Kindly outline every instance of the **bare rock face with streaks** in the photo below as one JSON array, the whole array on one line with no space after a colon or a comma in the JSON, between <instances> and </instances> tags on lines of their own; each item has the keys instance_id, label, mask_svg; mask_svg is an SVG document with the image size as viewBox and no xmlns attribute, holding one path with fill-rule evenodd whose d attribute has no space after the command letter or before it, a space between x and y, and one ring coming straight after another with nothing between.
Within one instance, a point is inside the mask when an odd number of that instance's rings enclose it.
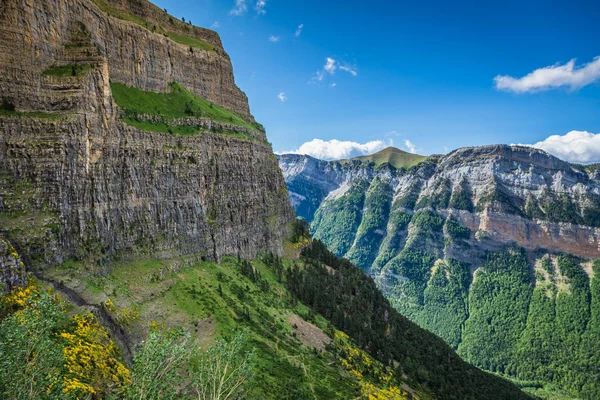
<instances>
[{"instance_id":1,"label":"bare rock face with streaks","mask_svg":"<svg viewBox=\"0 0 600 400\"><path fill-rule=\"evenodd\" d=\"M293 215L282 176L262 128L253 130L227 123L193 118L179 121L177 125L198 125L198 135L180 135L142 130L122 121L123 114L112 97L111 83L120 83L148 92L167 93L172 82L257 126L250 113L247 98L235 84L231 62L222 47L217 33L180 22L146 1L86 0L5 0L0 8L0 209L0 234L21 253L27 266L57 265L69 259L80 259L102 268L125 253L164 257L190 253L217 260L224 255L256 256L261 250L279 253ZM52 68L73 66L73 74L64 75L48 73ZM181 44L172 39L192 41L196 46Z\"/></svg>"},{"instance_id":2,"label":"bare rock face with streaks","mask_svg":"<svg viewBox=\"0 0 600 400\"><path fill-rule=\"evenodd\" d=\"M475 250L464 252L438 242L433 248L440 258L449 251L465 261L473 262L473 251L495 250L513 244L532 250L545 250L568 253L585 258L600 258L600 182L594 176L594 171L571 165L537 149L514 146L498 145L459 149L445 156L433 156L408 169L396 168L388 164L379 165L359 160L325 162L308 156L282 155L278 160L288 184L291 200L299 215L312 222L315 237L323 239L339 253L367 270L380 270L410 242L410 221L415 214L426 212L437 215L445 220L450 219L469 230L470 234L462 240ZM329 237L332 222L343 215L351 218L335 237Z\"/></svg>"}]
</instances>

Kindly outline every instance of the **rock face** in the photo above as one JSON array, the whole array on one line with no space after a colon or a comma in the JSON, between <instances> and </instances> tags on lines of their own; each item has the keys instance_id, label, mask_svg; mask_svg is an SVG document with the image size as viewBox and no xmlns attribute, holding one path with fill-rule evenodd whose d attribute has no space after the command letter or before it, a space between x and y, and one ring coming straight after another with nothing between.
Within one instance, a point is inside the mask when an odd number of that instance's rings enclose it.
<instances>
[{"instance_id":1,"label":"rock face","mask_svg":"<svg viewBox=\"0 0 600 400\"><path fill-rule=\"evenodd\" d=\"M26 281L25 266L17 252L15 250L7 241L0 237L0 294L9 292L13 288L19 286L23 286Z\"/></svg>"},{"instance_id":2,"label":"rock face","mask_svg":"<svg viewBox=\"0 0 600 400\"><path fill-rule=\"evenodd\" d=\"M168 15L145 0L85 0L53 1L4 0L0 12L0 53L2 57L0 84L1 94L22 110L48 110L69 107L65 102L78 100L70 87L57 87L54 80L45 76L41 72L53 65L79 61L99 62L106 64L109 79L148 91L167 92L169 83L176 82L190 91L213 102L251 119L247 98L235 84L231 62L222 47L217 33L185 24ZM167 36L172 33L200 39L214 46L214 50L206 51L175 42ZM81 29L81 23L90 36L91 48L76 47L77 41L72 32ZM111 15L119 15L126 19L117 18Z\"/></svg>"},{"instance_id":3,"label":"rock face","mask_svg":"<svg viewBox=\"0 0 600 400\"><path fill-rule=\"evenodd\" d=\"M573 166L537 149L500 145L456 150L446 156L433 156L406 170L359 160L324 162L307 156L283 155L279 159L293 204L299 215L310 221L314 237L321 240L333 251L360 266L373 277L393 306L408 318L445 339L465 359L476 366L523 380L550 382L570 392L577 398L597 398L600 394L600 309L600 262L591 260L600 258L600 183L593 168Z\"/></svg>"},{"instance_id":4,"label":"rock face","mask_svg":"<svg viewBox=\"0 0 600 400\"><path fill-rule=\"evenodd\" d=\"M201 120L195 124L207 130L194 136L142 131L124 123L113 99L109 82L123 83L145 91L164 92L173 80L196 95L206 98L253 123L246 97L235 85L231 63L216 33L177 21L146 1L30 0L6 0L0 8L0 202L0 232L22 255L26 263L40 267L59 264L68 259L83 259L94 265L109 265L111 259L125 254L138 253L160 257L196 253L217 260L224 255L251 257L264 250L279 253L293 216L284 182L264 133L239 127L240 134L217 133L222 129L234 132L234 128L226 124ZM55 76L46 72L51 66L85 65L84 73L73 72L72 76ZM209 45L208 49L179 44L168 37L173 34L182 35Z\"/></svg>"},{"instance_id":5,"label":"rock face","mask_svg":"<svg viewBox=\"0 0 600 400\"><path fill-rule=\"evenodd\" d=\"M499 145L459 149L446 156L433 156L411 169L397 169L387 165L376 167L372 164L355 161L342 163L320 161L308 156L294 155L282 155L278 159L288 186L292 203L298 214L312 222L315 237L322 239L329 228L326 223L343 213L354 215L353 210L357 211L355 220L344 228L348 246L340 246L337 252L366 269L380 270L387 263L372 257L368 262L352 257L353 247L360 246L364 230L372 221L371 215L375 210L378 221L383 222L366 250L377 256L387 249L392 235L397 234L398 222L393 218L401 212L412 217L417 211L430 211L446 219L450 217L469 229L472 234L466 241L471 245L482 250L493 250L513 244L532 250L546 250L554 252L564 252L586 258L600 258L600 182L593 176L537 149L512 146ZM383 201L378 209L367 208L369 197ZM389 255L401 252L402 246L397 244ZM468 253L460 257L473 263L472 253ZM435 251L441 258L444 254L443 245ZM341 206L347 199L355 202ZM362 190L352 190L362 185Z\"/></svg>"}]
</instances>

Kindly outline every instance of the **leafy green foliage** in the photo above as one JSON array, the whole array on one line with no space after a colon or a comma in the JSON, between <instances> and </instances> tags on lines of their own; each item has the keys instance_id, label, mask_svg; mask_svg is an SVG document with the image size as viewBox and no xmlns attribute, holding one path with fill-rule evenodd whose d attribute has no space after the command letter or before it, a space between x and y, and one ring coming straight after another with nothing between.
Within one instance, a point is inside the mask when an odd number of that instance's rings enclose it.
<instances>
[{"instance_id":1,"label":"leafy green foliage","mask_svg":"<svg viewBox=\"0 0 600 400\"><path fill-rule=\"evenodd\" d=\"M148 336L136 353L131 370L131 383L124 391L123 398L129 400L137 399L142 400L163 399L167 400L183 398L182 389L185 384L186 374L193 351L197 351L189 333L182 329L172 330L163 330L153 327Z\"/></svg>"},{"instance_id":2,"label":"leafy green foliage","mask_svg":"<svg viewBox=\"0 0 600 400\"><path fill-rule=\"evenodd\" d=\"M249 352L244 349L248 340L248 334L237 335L229 342L222 339L217 340L216 344L210 347L206 353L200 355L199 359L191 367L191 385L198 399L214 400L229 399L235 400L245 398L254 377L253 367L255 358L254 350Z\"/></svg>"},{"instance_id":3,"label":"leafy green foliage","mask_svg":"<svg viewBox=\"0 0 600 400\"><path fill-rule=\"evenodd\" d=\"M362 212L364 205L366 193L369 183L365 180L360 179L354 182L347 192L343 196L329 201L315 213L314 222L312 225L314 227L313 236L318 239L326 243L335 253L344 255L348 252L352 245L362 217Z\"/></svg>"},{"instance_id":4,"label":"leafy green foliage","mask_svg":"<svg viewBox=\"0 0 600 400\"><path fill-rule=\"evenodd\" d=\"M358 266L364 269L370 268L377 255L386 230L387 221L389 217L392 198L392 192L388 182L381 179L374 179L366 193L366 198L364 204L364 210L361 222L356 234L355 240L351 248L346 255L346 258Z\"/></svg>"},{"instance_id":5,"label":"leafy green foliage","mask_svg":"<svg viewBox=\"0 0 600 400\"><path fill-rule=\"evenodd\" d=\"M388 224L389 229L381 245L377 256L373 263L373 272L377 273L394 257L397 255L404 245L407 234L407 228L412 218L412 215L404 211L397 202L393 205Z\"/></svg>"},{"instance_id":6,"label":"leafy green foliage","mask_svg":"<svg viewBox=\"0 0 600 400\"><path fill-rule=\"evenodd\" d=\"M526 318L531 295L531 283L529 275L529 265L524 251L512 251L490 255L484 265L476 272L469 294L469 318L466 322L462 342L458 349L459 353L475 365L491 371L512 374L513 371L506 371L507 367L514 355L514 345L518 340L526 325Z\"/></svg>"},{"instance_id":7,"label":"leafy green foliage","mask_svg":"<svg viewBox=\"0 0 600 400\"><path fill-rule=\"evenodd\" d=\"M450 238L455 239L469 239L471 234L471 230L459 224L456 220L450 217L446 220L445 225L445 232Z\"/></svg>"},{"instance_id":8,"label":"leafy green foliage","mask_svg":"<svg viewBox=\"0 0 600 400\"><path fill-rule=\"evenodd\" d=\"M444 221L442 217L437 214L430 211L420 211L415 213L411 221L412 225L420 229L425 231L436 232L441 232L444 225Z\"/></svg>"},{"instance_id":9,"label":"leafy green foliage","mask_svg":"<svg viewBox=\"0 0 600 400\"><path fill-rule=\"evenodd\" d=\"M305 248L302 253L305 264L304 269L294 268L289 269L286 275L287 286L290 292L345 332L360 346L385 364L390 364L394 359L397 363L398 374L406 374L413 385L422 386L431 392L436 398L455 399L484 398L489 399L516 399L528 397L507 381L475 369L463 361L440 339L415 326L393 309L390 304L376 288L374 281L347 260L337 258L320 242L314 241L311 246ZM326 266L333 269L333 274Z\"/></svg>"},{"instance_id":10,"label":"leafy green foliage","mask_svg":"<svg viewBox=\"0 0 600 400\"><path fill-rule=\"evenodd\" d=\"M564 194L556 194L547 190L543 195L541 207L545 214L545 219L551 222L566 222L580 224L583 222L576 205L570 197Z\"/></svg>"},{"instance_id":11,"label":"leafy green foliage","mask_svg":"<svg viewBox=\"0 0 600 400\"><path fill-rule=\"evenodd\" d=\"M466 179L463 179L457 187L453 191L451 196L449 205L451 208L473 212L474 206L472 200L472 191Z\"/></svg>"},{"instance_id":12,"label":"leafy green foliage","mask_svg":"<svg viewBox=\"0 0 600 400\"><path fill-rule=\"evenodd\" d=\"M596 227L600 227L600 196L594 195L588 195L586 199L585 204L583 208L583 223L586 225Z\"/></svg>"},{"instance_id":13,"label":"leafy green foliage","mask_svg":"<svg viewBox=\"0 0 600 400\"><path fill-rule=\"evenodd\" d=\"M63 353L64 346L58 334L66 323L66 317L61 305L55 298L47 293L43 293L32 300L27 300L29 306L8 316L0 322L0 397L8 399L52 399L63 398L63 377L65 373L65 359Z\"/></svg>"},{"instance_id":14,"label":"leafy green foliage","mask_svg":"<svg viewBox=\"0 0 600 400\"><path fill-rule=\"evenodd\" d=\"M468 316L467 299L468 288L471 280L470 265L455 260L450 259L438 262L424 292L424 303L422 311L415 315L413 320L423 327L445 339L453 348L457 348L462 339L462 327Z\"/></svg>"}]
</instances>

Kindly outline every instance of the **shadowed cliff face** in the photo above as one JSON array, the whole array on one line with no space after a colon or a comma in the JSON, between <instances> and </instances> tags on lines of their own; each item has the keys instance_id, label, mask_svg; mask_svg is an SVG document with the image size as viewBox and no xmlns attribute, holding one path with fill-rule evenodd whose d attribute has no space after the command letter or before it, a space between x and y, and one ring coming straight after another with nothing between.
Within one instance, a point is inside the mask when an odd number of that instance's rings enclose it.
<instances>
[{"instance_id":1,"label":"shadowed cliff face","mask_svg":"<svg viewBox=\"0 0 600 400\"><path fill-rule=\"evenodd\" d=\"M0 11L0 222L0 231L32 265L58 264L69 258L80 258L99 265L127 251L164 257L196 253L216 260L226 254L253 257L261 251L279 252L293 214L277 161L262 129L251 130L225 123L199 121L196 134L185 135L144 131L122 122L122 112L113 100L110 82L122 83L148 92L167 92L172 81L253 123L246 97L234 83L232 67L216 33L179 22L145 1L119 2L10 0L3 2ZM167 36L174 34L193 39L194 46L177 43ZM137 14L119 14L128 10L127 5Z\"/></svg>"}]
</instances>

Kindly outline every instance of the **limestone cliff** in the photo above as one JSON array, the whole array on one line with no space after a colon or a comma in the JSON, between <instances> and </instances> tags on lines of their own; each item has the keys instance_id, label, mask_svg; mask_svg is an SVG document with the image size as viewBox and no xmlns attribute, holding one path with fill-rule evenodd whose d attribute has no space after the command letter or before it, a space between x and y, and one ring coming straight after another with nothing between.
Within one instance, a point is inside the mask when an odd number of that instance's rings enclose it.
<instances>
[{"instance_id":1,"label":"limestone cliff","mask_svg":"<svg viewBox=\"0 0 600 400\"><path fill-rule=\"evenodd\" d=\"M343 228L348 239L335 250L368 270L374 266L378 271L399 252L410 237L407 230L409 219L399 224L397 219L400 212L410 216L421 210L434 212L445 219L450 218L469 229L472 234L465 241L481 252L498 249L510 244L516 244L530 250L544 250L569 253L585 258L600 258L600 183L594 175L534 148L498 145L457 150L445 156L433 156L410 169L398 168L385 164L379 166L358 160L325 162L303 155L282 155L279 159L290 193L290 198L299 215L311 221L317 238L322 238L330 229L328 221L350 206L339 208L340 203L357 193L351 206L359 209L355 219ZM439 244L428 249L441 257L451 255L472 263L475 249L468 252ZM379 220L377 229L365 236L374 216ZM369 198L381 202L378 208L368 207ZM363 260L353 256L361 246L361 255L368 254ZM398 230L398 225L404 225L404 234Z\"/></svg>"},{"instance_id":2,"label":"limestone cliff","mask_svg":"<svg viewBox=\"0 0 600 400\"><path fill-rule=\"evenodd\" d=\"M134 252L164 257L179 254L199 254L215 260L226 254L254 257L260 251L279 251L293 215L282 176L262 127L253 121L246 97L235 84L231 62L215 32L182 23L144 0L87 0L4 0L0 1L0 203L0 232L22 255L26 263L36 266L56 265L74 257L99 266L109 265L112 258ZM163 133L128 123L112 95L111 84L120 83L146 92L168 93L173 82L221 111L230 113L229 121L242 121L246 126L195 118L172 120L173 126L187 125L195 134Z\"/></svg>"}]
</instances>

